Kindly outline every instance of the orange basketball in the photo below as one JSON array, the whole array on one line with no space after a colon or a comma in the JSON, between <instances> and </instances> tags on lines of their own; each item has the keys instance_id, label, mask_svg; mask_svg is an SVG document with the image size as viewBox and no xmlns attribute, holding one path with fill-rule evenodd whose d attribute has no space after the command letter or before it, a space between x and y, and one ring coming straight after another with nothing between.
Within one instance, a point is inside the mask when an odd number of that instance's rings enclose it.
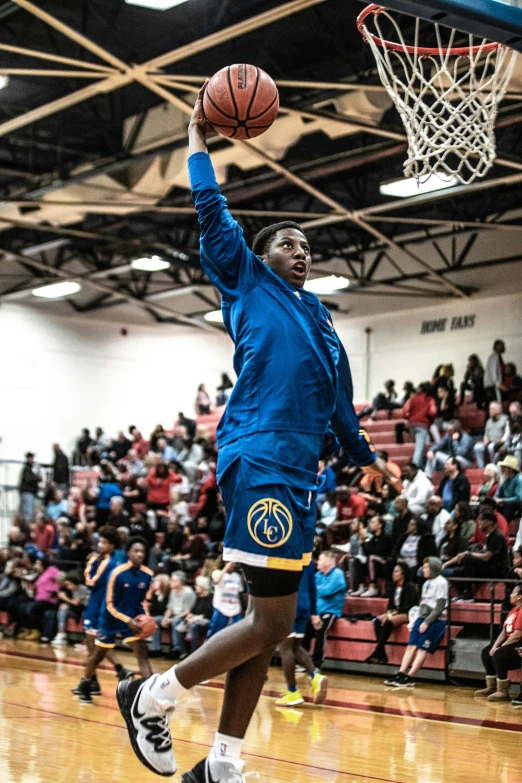
<instances>
[{"instance_id":1,"label":"orange basketball","mask_svg":"<svg viewBox=\"0 0 522 783\"><path fill-rule=\"evenodd\" d=\"M279 96L277 88L271 77L260 68L247 64L235 64L221 69L211 78L204 93L203 104L205 118L215 131L224 136L243 140L258 136L267 130L275 120L279 109Z\"/></svg>"},{"instance_id":2,"label":"orange basketball","mask_svg":"<svg viewBox=\"0 0 522 783\"><path fill-rule=\"evenodd\" d=\"M145 614L141 614L134 618L134 622L140 627L140 639L147 639L151 637L155 632L157 627L155 620L150 616Z\"/></svg>"}]
</instances>

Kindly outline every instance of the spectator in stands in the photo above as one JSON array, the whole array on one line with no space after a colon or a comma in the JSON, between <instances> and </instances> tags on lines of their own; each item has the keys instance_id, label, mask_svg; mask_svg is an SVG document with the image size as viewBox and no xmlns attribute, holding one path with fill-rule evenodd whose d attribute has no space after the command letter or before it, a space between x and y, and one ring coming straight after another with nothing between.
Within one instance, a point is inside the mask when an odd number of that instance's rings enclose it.
<instances>
[{"instance_id":1,"label":"spectator in stands","mask_svg":"<svg viewBox=\"0 0 522 783\"><path fill-rule=\"evenodd\" d=\"M486 497L490 498L494 498L498 489L499 477L499 469L494 463L490 463L485 466L483 477L484 480L479 489L478 495L473 497L472 500L481 503Z\"/></svg>"},{"instance_id":2,"label":"spectator in stands","mask_svg":"<svg viewBox=\"0 0 522 783\"><path fill-rule=\"evenodd\" d=\"M69 464L68 459L64 452L61 449L59 444L55 443L53 446L54 455L53 470L53 481L56 487L63 492L66 493L69 487Z\"/></svg>"},{"instance_id":3,"label":"spectator in stands","mask_svg":"<svg viewBox=\"0 0 522 783\"><path fill-rule=\"evenodd\" d=\"M368 506L367 502L361 495L350 492L349 488L345 486L340 486L337 491L337 516L336 521L331 524L327 530L327 539L330 543L332 535L339 533L346 538L347 527L352 519L356 517L361 517L366 514Z\"/></svg>"},{"instance_id":4,"label":"spectator in stands","mask_svg":"<svg viewBox=\"0 0 522 783\"><path fill-rule=\"evenodd\" d=\"M330 630L336 619L342 617L346 590L346 581L342 570L336 566L336 556L332 551L326 550L319 555L315 577L317 597L317 615L311 618L308 624L303 641L303 647L309 652L311 640L315 637L315 644L312 659L317 671L320 670L324 659L327 637ZM317 631L313 625L318 625L319 619L322 624Z\"/></svg>"},{"instance_id":5,"label":"spectator in stands","mask_svg":"<svg viewBox=\"0 0 522 783\"><path fill-rule=\"evenodd\" d=\"M102 478L100 475L100 482L96 502L96 520L97 528L106 525L111 512L111 499L115 496L122 496L122 491L116 482L115 477Z\"/></svg>"},{"instance_id":6,"label":"spectator in stands","mask_svg":"<svg viewBox=\"0 0 522 783\"><path fill-rule=\"evenodd\" d=\"M111 443L111 439L103 431L102 427L98 426L95 430L95 436L94 440L91 444L90 448L97 451L102 458L106 458L110 449Z\"/></svg>"},{"instance_id":7,"label":"spectator in stands","mask_svg":"<svg viewBox=\"0 0 522 783\"><path fill-rule=\"evenodd\" d=\"M435 556L437 549L434 537L426 526L419 520L412 518L409 523L406 533L402 535L394 545L391 557L387 564L386 571L389 579L394 566L398 562L405 562L415 576L427 557L431 556Z\"/></svg>"},{"instance_id":8,"label":"spectator in stands","mask_svg":"<svg viewBox=\"0 0 522 783\"><path fill-rule=\"evenodd\" d=\"M400 495L394 500L394 510L396 515L393 522L392 533L392 538L395 543L403 534L407 532L408 526L413 516L408 507L408 501L404 496Z\"/></svg>"},{"instance_id":9,"label":"spectator in stands","mask_svg":"<svg viewBox=\"0 0 522 783\"><path fill-rule=\"evenodd\" d=\"M356 518L351 521L349 542L345 544L335 544L331 547L336 551L342 552L343 556L339 562L339 566L345 569L347 563L350 583L350 587L349 594L357 596L361 595L366 590L364 582L367 571L367 557L363 548L363 544L368 537L367 527L364 520Z\"/></svg>"},{"instance_id":10,"label":"spectator in stands","mask_svg":"<svg viewBox=\"0 0 522 783\"><path fill-rule=\"evenodd\" d=\"M186 574L181 571L177 571L171 574L170 581L170 592L167 606L167 610L161 622L163 628L171 627L172 644L172 648L166 657L174 660L180 656L183 643L178 639L182 632L177 630L177 626L182 624L193 608L196 601L196 596L192 588L186 585Z\"/></svg>"},{"instance_id":11,"label":"spectator in stands","mask_svg":"<svg viewBox=\"0 0 522 783\"><path fill-rule=\"evenodd\" d=\"M502 399L509 400L515 392L520 392L522 389L522 378L517 373L517 368L515 364L511 362L507 362L504 369L503 379L500 387Z\"/></svg>"},{"instance_id":12,"label":"spectator in stands","mask_svg":"<svg viewBox=\"0 0 522 783\"><path fill-rule=\"evenodd\" d=\"M168 444L167 439L162 437L157 440L157 452L159 453L161 461L168 464L176 460L177 456L177 452L172 446Z\"/></svg>"},{"instance_id":13,"label":"spectator in stands","mask_svg":"<svg viewBox=\"0 0 522 783\"><path fill-rule=\"evenodd\" d=\"M241 603L241 595L245 588L244 580L235 563L231 562L224 563L221 557L217 562L212 574L212 583L214 587L213 604L213 612L207 634L207 640L224 628L241 620L243 615Z\"/></svg>"},{"instance_id":14,"label":"spectator in stands","mask_svg":"<svg viewBox=\"0 0 522 783\"><path fill-rule=\"evenodd\" d=\"M503 355L505 351L505 344L503 340L495 340L493 347L493 353L488 357L484 378L484 382L486 401L501 401L501 390L500 388L502 384L505 366L503 360Z\"/></svg>"},{"instance_id":15,"label":"spectator in stands","mask_svg":"<svg viewBox=\"0 0 522 783\"><path fill-rule=\"evenodd\" d=\"M483 407L485 398L484 381L484 368L479 358L476 354L472 354L468 358L466 369L463 380L460 387L460 405L464 404L466 400L466 391L471 392L471 401L475 403L479 409Z\"/></svg>"},{"instance_id":16,"label":"spectator in stands","mask_svg":"<svg viewBox=\"0 0 522 783\"><path fill-rule=\"evenodd\" d=\"M89 464L89 459L88 454L89 450L94 444L94 442L90 435L90 430L87 428L82 428L80 437L76 440L75 451L73 457L74 464L81 466L85 466Z\"/></svg>"},{"instance_id":17,"label":"spectator in stands","mask_svg":"<svg viewBox=\"0 0 522 783\"><path fill-rule=\"evenodd\" d=\"M384 484L384 480L382 476L374 475L367 473L362 475L362 479L359 483L360 490L364 493L367 500L374 500L381 495ZM401 478L401 470L398 464L390 460L388 452L383 450L377 452L379 457L384 461L392 474L398 478Z\"/></svg>"},{"instance_id":18,"label":"spectator in stands","mask_svg":"<svg viewBox=\"0 0 522 783\"><path fill-rule=\"evenodd\" d=\"M442 499L442 504L445 509L449 511L453 510L458 502L462 500L469 503L470 497L470 486L469 481L466 476L462 473L462 467L457 458L453 457L448 459L444 467L444 476L435 494L439 495Z\"/></svg>"},{"instance_id":19,"label":"spectator in stands","mask_svg":"<svg viewBox=\"0 0 522 783\"><path fill-rule=\"evenodd\" d=\"M38 487L40 478L37 470L34 464L34 453L28 451L25 456L25 462L21 472L19 485L20 495L20 514L21 518L26 525L33 521L35 509L35 500L38 493Z\"/></svg>"},{"instance_id":20,"label":"spectator in stands","mask_svg":"<svg viewBox=\"0 0 522 783\"><path fill-rule=\"evenodd\" d=\"M469 544L468 539L462 537L459 525L455 518L450 516L447 521L445 527L445 534L438 549L438 556L443 565L442 575L447 578L455 575L455 568L447 565L451 561L459 554L467 551Z\"/></svg>"},{"instance_id":21,"label":"spectator in stands","mask_svg":"<svg viewBox=\"0 0 522 783\"><path fill-rule=\"evenodd\" d=\"M509 670L520 670L521 659L516 649L521 646L522 634L522 583L518 583L512 589L510 599L512 607L505 621L501 632L493 644L488 644L482 651L482 662L486 671L486 687L476 691L474 695L478 697L485 697L488 701L497 702L510 700L509 694L510 682L508 676Z\"/></svg>"},{"instance_id":22,"label":"spectator in stands","mask_svg":"<svg viewBox=\"0 0 522 783\"><path fill-rule=\"evenodd\" d=\"M491 402L489 405L489 417L486 423L483 440L481 443L476 443L474 448L478 467L483 468L485 463L485 457L487 452L490 461L494 461L495 453L502 447L509 435L509 419L502 411L502 405L498 402Z\"/></svg>"},{"instance_id":23,"label":"spectator in stands","mask_svg":"<svg viewBox=\"0 0 522 783\"><path fill-rule=\"evenodd\" d=\"M401 402L401 407L404 407L409 398L415 394L415 385L410 381L406 381L403 386L403 396Z\"/></svg>"},{"instance_id":24,"label":"spectator in stands","mask_svg":"<svg viewBox=\"0 0 522 783\"><path fill-rule=\"evenodd\" d=\"M501 612L501 621L503 621L511 609L511 602L510 598L513 586L512 582L522 580L522 548L515 548L514 546L512 553L512 566L506 575L505 592Z\"/></svg>"},{"instance_id":25,"label":"spectator in stands","mask_svg":"<svg viewBox=\"0 0 522 783\"><path fill-rule=\"evenodd\" d=\"M193 523L188 523L184 528L184 539L179 554L175 556L172 562L175 568L188 574L192 574L200 568L206 555L206 550L203 538L196 530Z\"/></svg>"},{"instance_id":26,"label":"spectator in stands","mask_svg":"<svg viewBox=\"0 0 522 783\"><path fill-rule=\"evenodd\" d=\"M365 406L358 414L358 418L361 419L371 414L373 419L375 412L380 410L391 411L402 407L402 403L398 401L397 397L398 397L395 387L395 380L387 380L384 384L384 391L378 393L369 406Z\"/></svg>"},{"instance_id":27,"label":"spectator in stands","mask_svg":"<svg viewBox=\"0 0 522 783\"><path fill-rule=\"evenodd\" d=\"M193 439L196 434L196 423L193 419L187 418L183 412L179 412L177 421L175 425L174 429L179 426L184 428L185 431L188 438Z\"/></svg>"},{"instance_id":28,"label":"spectator in stands","mask_svg":"<svg viewBox=\"0 0 522 783\"><path fill-rule=\"evenodd\" d=\"M367 559L367 571L369 578L369 588L360 595L366 598L379 596L379 592L377 580L384 578L384 566L392 551L393 545L392 537L385 533L385 522L378 516L373 516L370 520L368 527L369 536L363 541L362 546L363 552Z\"/></svg>"},{"instance_id":29,"label":"spectator in stands","mask_svg":"<svg viewBox=\"0 0 522 783\"><path fill-rule=\"evenodd\" d=\"M408 622L408 613L418 602L418 592L411 579L411 571L405 562L398 562L395 566L392 573L392 580L387 591L388 605L385 613L373 619L375 633L377 641L377 645L366 662L374 664L387 664L388 660L385 648L386 643L393 631Z\"/></svg>"},{"instance_id":30,"label":"spectator in stands","mask_svg":"<svg viewBox=\"0 0 522 783\"><path fill-rule=\"evenodd\" d=\"M446 522L450 517L450 513L442 505L442 498L437 495L432 495L428 501L425 513L421 515L421 520L425 527L431 532L435 539L436 546L439 547L443 538L446 534Z\"/></svg>"},{"instance_id":31,"label":"spectator in stands","mask_svg":"<svg viewBox=\"0 0 522 783\"><path fill-rule=\"evenodd\" d=\"M445 434L440 441L433 446L427 453L426 475L431 478L435 470L442 469L446 462L451 457L456 457L459 461L465 470L472 467L474 463L474 442L470 435L462 431L462 426L458 420L452 420L449 424Z\"/></svg>"},{"instance_id":32,"label":"spectator in stands","mask_svg":"<svg viewBox=\"0 0 522 783\"><path fill-rule=\"evenodd\" d=\"M466 578L471 581L473 577L483 579L503 579L509 569L508 550L508 544L506 539L500 532L497 527L495 514L490 511L483 511L479 517L480 529L486 533L486 539L482 550L478 552L474 551L467 551L456 555L453 559L446 563L446 568L456 567L454 572L455 576ZM472 592L469 586L463 589L459 589L461 600L473 601Z\"/></svg>"},{"instance_id":33,"label":"spectator in stands","mask_svg":"<svg viewBox=\"0 0 522 783\"><path fill-rule=\"evenodd\" d=\"M195 482L199 474L199 466L203 460L204 454L202 446L199 441L187 439L177 456L178 461L181 463L190 482Z\"/></svg>"},{"instance_id":34,"label":"spectator in stands","mask_svg":"<svg viewBox=\"0 0 522 783\"><path fill-rule=\"evenodd\" d=\"M37 577L34 583L34 598L22 604L19 609L20 626L29 631L22 637L28 641L35 641L39 640L45 612L56 607L59 588L58 578L60 574L59 570L52 564L50 558L43 557L36 562L35 567Z\"/></svg>"},{"instance_id":35,"label":"spectator in stands","mask_svg":"<svg viewBox=\"0 0 522 783\"><path fill-rule=\"evenodd\" d=\"M150 442L144 438L142 434L138 429L134 429L133 434L133 440L132 447L136 452L139 460L144 460L150 450Z\"/></svg>"},{"instance_id":36,"label":"spectator in stands","mask_svg":"<svg viewBox=\"0 0 522 783\"><path fill-rule=\"evenodd\" d=\"M166 433L164 429L160 423L155 428L151 434L149 443L151 451L156 452L158 451L157 442L159 438L166 438Z\"/></svg>"},{"instance_id":37,"label":"spectator in stands","mask_svg":"<svg viewBox=\"0 0 522 783\"><path fill-rule=\"evenodd\" d=\"M201 415L205 415L210 414L211 401L204 384L200 384L198 387L197 393L195 401L195 408L196 414Z\"/></svg>"},{"instance_id":38,"label":"spectator in stands","mask_svg":"<svg viewBox=\"0 0 522 783\"><path fill-rule=\"evenodd\" d=\"M429 430L434 421L437 414L437 409L434 398L430 395L431 388L429 383L423 383L417 388L417 393L408 400L404 408L404 414L409 432L414 436L415 442L415 448L412 461L421 468L424 464L424 453L429 437ZM402 437L403 425L397 425L396 431L397 435L397 441L402 443Z\"/></svg>"},{"instance_id":39,"label":"spectator in stands","mask_svg":"<svg viewBox=\"0 0 522 783\"><path fill-rule=\"evenodd\" d=\"M47 504L45 510L46 517L54 522L56 522L58 518L68 513L68 503L64 496L62 491L58 489L54 489L51 498Z\"/></svg>"},{"instance_id":40,"label":"spectator in stands","mask_svg":"<svg viewBox=\"0 0 522 783\"><path fill-rule=\"evenodd\" d=\"M434 488L431 481L415 462L411 462L404 466L402 471L403 483L403 489L401 494L407 499L409 509L413 514L418 515L424 513L429 499L433 495Z\"/></svg>"},{"instance_id":41,"label":"spectator in stands","mask_svg":"<svg viewBox=\"0 0 522 783\"><path fill-rule=\"evenodd\" d=\"M110 448L110 457L115 462L125 458L133 443L126 437L124 431L119 431L117 438L112 440Z\"/></svg>"},{"instance_id":42,"label":"spectator in stands","mask_svg":"<svg viewBox=\"0 0 522 783\"><path fill-rule=\"evenodd\" d=\"M417 617L414 621L407 647L398 673L386 680L385 684L397 687L414 687L415 683L414 677L422 666L428 653L433 654L438 648L443 639L446 629L445 613L448 601L449 585L446 579L441 575L442 565L441 561L435 557L428 557L423 564L423 575L426 580L423 585ZM413 607L412 613L416 611Z\"/></svg>"},{"instance_id":43,"label":"spectator in stands","mask_svg":"<svg viewBox=\"0 0 522 783\"><path fill-rule=\"evenodd\" d=\"M507 520L498 510L496 500L493 498L486 497L481 503L479 507L479 516L484 511L492 511L495 515L497 523L497 528L509 542L509 526ZM470 540L471 544L476 543L482 548L485 542L486 535L480 528L478 517L475 524L475 530L473 535Z\"/></svg>"},{"instance_id":44,"label":"spectator in stands","mask_svg":"<svg viewBox=\"0 0 522 783\"><path fill-rule=\"evenodd\" d=\"M221 382L217 389L218 394L216 400L216 404L219 408L221 406L226 405L229 398L233 388L233 383L229 377L226 373L222 373L221 378Z\"/></svg>"},{"instance_id":45,"label":"spectator in stands","mask_svg":"<svg viewBox=\"0 0 522 783\"><path fill-rule=\"evenodd\" d=\"M510 428L508 437L498 451L495 457L495 461L498 462L508 455L513 456L516 458L519 468L522 464L522 425L518 420L510 423Z\"/></svg>"},{"instance_id":46,"label":"spectator in stands","mask_svg":"<svg viewBox=\"0 0 522 783\"><path fill-rule=\"evenodd\" d=\"M434 391L437 408L437 414L435 422L435 426L430 429L436 439L440 441L440 428L444 428L445 424L454 419L455 413L455 391L453 382L450 376L443 373L447 372L453 374L453 365L444 365L441 369L441 374L437 379L434 385Z\"/></svg>"},{"instance_id":47,"label":"spectator in stands","mask_svg":"<svg viewBox=\"0 0 522 783\"><path fill-rule=\"evenodd\" d=\"M57 610L52 609L45 612L42 635L40 639L41 643L46 644L51 640L51 645L55 647L67 646L67 622L70 617L78 623L89 600L89 589L82 581L77 573L70 573L65 576L62 589L57 594L58 603Z\"/></svg>"},{"instance_id":48,"label":"spectator in stands","mask_svg":"<svg viewBox=\"0 0 522 783\"><path fill-rule=\"evenodd\" d=\"M163 462L159 462L156 466L151 469L145 480L147 488L147 506L149 509L166 511L170 504L171 500L171 489L175 484L180 483L180 477Z\"/></svg>"},{"instance_id":49,"label":"spectator in stands","mask_svg":"<svg viewBox=\"0 0 522 783\"><path fill-rule=\"evenodd\" d=\"M148 612L154 619L157 625L156 631L150 640L150 644L148 652L148 658L162 657L161 636L163 628L161 623L167 611L168 602L170 591L170 578L165 574L157 574L152 583L152 594L148 603Z\"/></svg>"},{"instance_id":50,"label":"spectator in stands","mask_svg":"<svg viewBox=\"0 0 522 783\"><path fill-rule=\"evenodd\" d=\"M461 536L469 542L475 531L476 521L471 507L467 501L460 501L456 503L453 516L459 527Z\"/></svg>"},{"instance_id":51,"label":"spectator in stands","mask_svg":"<svg viewBox=\"0 0 522 783\"><path fill-rule=\"evenodd\" d=\"M381 497L382 507L382 513L387 516L394 516L394 502L398 495L398 491L395 486L387 483L385 483L382 488ZM391 531L391 525L390 528Z\"/></svg>"},{"instance_id":52,"label":"spectator in stands","mask_svg":"<svg viewBox=\"0 0 522 783\"><path fill-rule=\"evenodd\" d=\"M162 560L166 569L170 571L174 568L174 564L169 567L169 563L174 563L175 558L180 552L185 539L185 536L176 516L172 516L168 519L167 526L167 530L163 541L162 550L164 554Z\"/></svg>"},{"instance_id":53,"label":"spectator in stands","mask_svg":"<svg viewBox=\"0 0 522 783\"><path fill-rule=\"evenodd\" d=\"M48 520L42 512L38 512L35 517L35 522L31 532L31 538L38 551L46 555L52 547L55 539L55 528L51 521Z\"/></svg>"},{"instance_id":54,"label":"spectator in stands","mask_svg":"<svg viewBox=\"0 0 522 783\"><path fill-rule=\"evenodd\" d=\"M129 471L132 476L135 477L139 476L143 472L144 466L143 460L139 458L137 449L134 447L128 451L126 458L126 462Z\"/></svg>"},{"instance_id":55,"label":"spectator in stands","mask_svg":"<svg viewBox=\"0 0 522 783\"><path fill-rule=\"evenodd\" d=\"M184 657L195 652L199 647L207 635L213 611L213 598L210 591L211 583L208 577L201 575L196 577L195 584L196 601L192 610L186 618L185 622L186 630L186 635L184 640L185 648L180 658ZM187 651L187 641L189 646Z\"/></svg>"},{"instance_id":56,"label":"spectator in stands","mask_svg":"<svg viewBox=\"0 0 522 783\"><path fill-rule=\"evenodd\" d=\"M498 463L501 473L501 480L497 491L496 498L501 511L508 521L520 513L522 509L522 477L516 456L506 456L502 461Z\"/></svg>"}]
</instances>

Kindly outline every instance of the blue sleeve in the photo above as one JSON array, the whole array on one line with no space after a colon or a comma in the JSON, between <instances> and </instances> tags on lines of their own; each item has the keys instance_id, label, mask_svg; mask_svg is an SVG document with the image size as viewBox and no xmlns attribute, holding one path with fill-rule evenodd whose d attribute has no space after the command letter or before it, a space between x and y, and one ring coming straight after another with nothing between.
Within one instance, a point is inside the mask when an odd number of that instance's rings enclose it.
<instances>
[{"instance_id":1,"label":"blue sleeve","mask_svg":"<svg viewBox=\"0 0 522 783\"><path fill-rule=\"evenodd\" d=\"M221 193L214 172L210 157L207 153L199 152L190 156L188 163L192 194L201 228L200 241L200 259L202 267L212 282L223 295L230 299L238 298L240 294L249 290L255 285L257 277L257 264L261 263L248 247L244 239L242 229L232 217L227 207L226 200Z\"/></svg>"},{"instance_id":2,"label":"blue sleeve","mask_svg":"<svg viewBox=\"0 0 522 783\"><path fill-rule=\"evenodd\" d=\"M321 584L316 584L317 592L317 596L323 598L334 595L342 591L346 592L346 581L342 571L338 568L334 568L330 573L329 578Z\"/></svg>"},{"instance_id":3,"label":"blue sleeve","mask_svg":"<svg viewBox=\"0 0 522 783\"><path fill-rule=\"evenodd\" d=\"M331 425L344 453L348 455L357 466L367 466L373 464L377 457L375 450L366 431L360 427L360 423L353 405L353 385L348 358L345 349L339 341L340 353L338 367L338 387L335 411L331 418Z\"/></svg>"},{"instance_id":4,"label":"blue sleeve","mask_svg":"<svg viewBox=\"0 0 522 783\"><path fill-rule=\"evenodd\" d=\"M449 445L449 436L445 435L442 439L431 448L431 451L436 452L440 450L444 450L447 445Z\"/></svg>"}]
</instances>

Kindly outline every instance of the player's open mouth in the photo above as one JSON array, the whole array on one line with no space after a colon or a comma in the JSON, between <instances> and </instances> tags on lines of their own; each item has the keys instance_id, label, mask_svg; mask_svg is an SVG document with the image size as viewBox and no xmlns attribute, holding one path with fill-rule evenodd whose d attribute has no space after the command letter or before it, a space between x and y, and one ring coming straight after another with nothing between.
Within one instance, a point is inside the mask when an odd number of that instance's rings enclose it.
<instances>
[{"instance_id":1,"label":"player's open mouth","mask_svg":"<svg viewBox=\"0 0 522 783\"><path fill-rule=\"evenodd\" d=\"M293 265L292 270L296 275L302 276L306 275L306 264L303 262L297 262L297 263Z\"/></svg>"}]
</instances>

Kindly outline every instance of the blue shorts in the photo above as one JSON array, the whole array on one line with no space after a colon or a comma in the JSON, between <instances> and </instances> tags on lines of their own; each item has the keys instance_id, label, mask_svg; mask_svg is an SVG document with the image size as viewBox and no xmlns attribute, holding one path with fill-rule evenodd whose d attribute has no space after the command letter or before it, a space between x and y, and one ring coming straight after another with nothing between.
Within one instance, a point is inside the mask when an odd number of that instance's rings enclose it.
<instances>
[{"instance_id":1,"label":"blue shorts","mask_svg":"<svg viewBox=\"0 0 522 783\"><path fill-rule=\"evenodd\" d=\"M323 442L322 437L294 433L274 432L241 437L219 448L218 465L218 480L227 514L227 522L224 543L224 560L263 568L300 571L311 561L316 520L317 465Z\"/></svg>"},{"instance_id":2,"label":"blue shorts","mask_svg":"<svg viewBox=\"0 0 522 783\"><path fill-rule=\"evenodd\" d=\"M409 637L408 645L415 646L432 654L438 649L444 636L447 624L445 620L437 620L430 624L424 633L420 634L420 625L424 622L424 618L418 618L414 624Z\"/></svg>"},{"instance_id":3,"label":"blue shorts","mask_svg":"<svg viewBox=\"0 0 522 783\"><path fill-rule=\"evenodd\" d=\"M300 638L304 637L307 626L309 620L309 616L297 616L294 622L292 627L292 631L288 638Z\"/></svg>"},{"instance_id":4,"label":"blue shorts","mask_svg":"<svg viewBox=\"0 0 522 783\"><path fill-rule=\"evenodd\" d=\"M126 623L115 618L113 621L103 616L101 619L95 644L103 648L114 648L118 639L126 643L133 641L139 640L140 637L134 635Z\"/></svg>"},{"instance_id":5,"label":"blue shorts","mask_svg":"<svg viewBox=\"0 0 522 783\"><path fill-rule=\"evenodd\" d=\"M100 615L103 605L104 591L100 591L92 594L85 609L83 615L83 626L85 632L92 635L97 633L100 623Z\"/></svg>"},{"instance_id":6,"label":"blue shorts","mask_svg":"<svg viewBox=\"0 0 522 783\"><path fill-rule=\"evenodd\" d=\"M210 622L206 638L209 639L209 638L225 628L243 619L243 615L240 614L230 617L224 615L216 609L214 609Z\"/></svg>"}]
</instances>

